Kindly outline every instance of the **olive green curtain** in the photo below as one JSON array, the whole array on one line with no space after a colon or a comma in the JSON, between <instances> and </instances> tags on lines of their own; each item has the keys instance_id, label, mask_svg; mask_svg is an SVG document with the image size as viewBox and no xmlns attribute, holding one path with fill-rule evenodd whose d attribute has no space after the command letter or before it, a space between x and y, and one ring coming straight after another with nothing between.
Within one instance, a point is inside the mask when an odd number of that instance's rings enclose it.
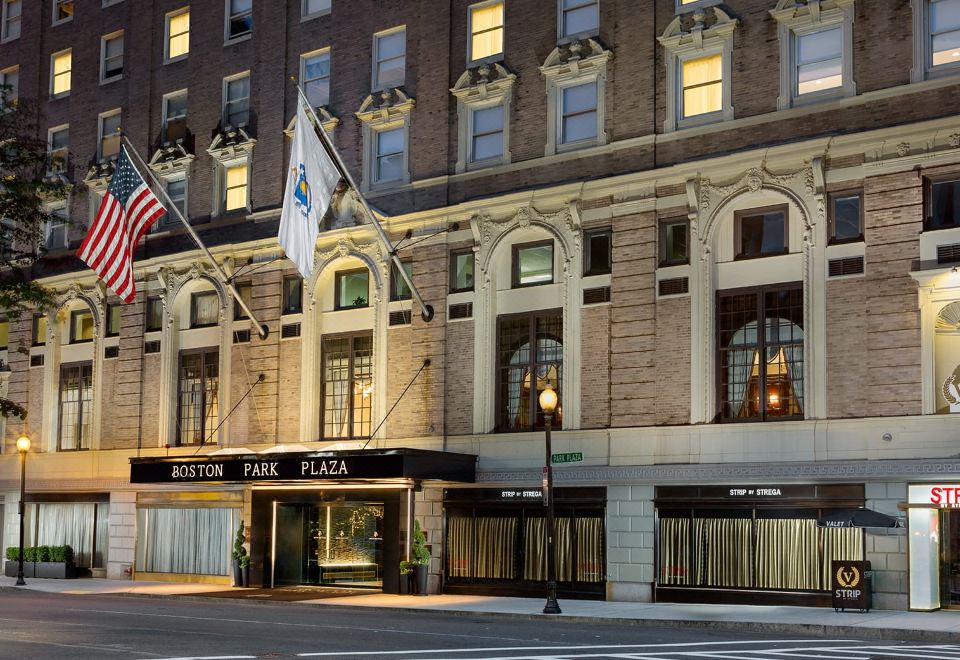
<instances>
[{"instance_id":1,"label":"olive green curtain","mask_svg":"<svg viewBox=\"0 0 960 660\"><path fill-rule=\"evenodd\" d=\"M689 518L664 518L660 520L659 529L660 548L659 557L659 583L666 585L689 585L692 573L690 569L690 534L691 522Z\"/></svg>"},{"instance_id":2,"label":"olive green curtain","mask_svg":"<svg viewBox=\"0 0 960 660\"><path fill-rule=\"evenodd\" d=\"M819 553L816 523L815 519L758 519L756 523L756 552L754 558L756 577L755 586L761 588L796 590L814 590L818 588L818 575Z\"/></svg>"},{"instance_id":3,"label":"olive green curtain","mask_svg":"<svg viewBox=\"0 0 960 660\"><path fill-rule=\"evenodd\" d=\"M517 519L512 517L477 517L476 522L477 548L475 577L480 578L505 579L514 579L515 573L513 560L515 549Z\"/></svg>"},{"instance_id":4,"label":"olive green curtain","mask_svg":"<svg viewBox=\"0 0 960 660\"><path fill-rule=\"evenodd\" d=\"M820 589L829 591L832 587L832 579L831 570L833 560L847 560L860 561L864 559L863 536L862 528L823 528L819 530L822 539L823 557L820 579Z\"/></svg>"},{"instance_id":5,"label":"olive green curtain","mask_svg":"<svg viewBox=\"0 0 960 660\"><path fill-rule=\"evenodd\" d=\"M695 584L702 585L728 587L750 587L752 582L751 569L751 519L715 519L695 518L693 522L694 552L697 559Z\"/></svg>"},{"instance_id":6,"label":"olive green curtain","mask_svg":"<svg viewBox=\"0 0 960 660\"><path fill-rule=\"evenodd\" d=\"M475 541L473 519L468 517L452 517L448 518L447 539L448 574L452 577L470 577L472 573L471 566L471 557Z\"/></svg>"},{"instance_id":7,"label":"olive green curtain","mask_svg":"<svg viewBox=\"0 0 960 660\"><path fill-rule=\"evenodd\" d=\"M547 559L546 549L547 545L546 524L546 518L527 518L525 529L525 543L524 580L543 581L547 579ZM557 576L557 581L572 581L572 531L571 518L556 518L555 523L556 534L555 549Z\"/></svg>"},{"instance_id":8,"label":"olive green curtain","mask_svg":"<svg viewBox=\"0 0 960 660\"><path fill-rule=\"evenodd\" d=\"M602 582L605 578L605 569L602 552L603 521L601 517L576 518L577 548L577 561L576 580L583 582Z\"/></svg>"}]
</instances>

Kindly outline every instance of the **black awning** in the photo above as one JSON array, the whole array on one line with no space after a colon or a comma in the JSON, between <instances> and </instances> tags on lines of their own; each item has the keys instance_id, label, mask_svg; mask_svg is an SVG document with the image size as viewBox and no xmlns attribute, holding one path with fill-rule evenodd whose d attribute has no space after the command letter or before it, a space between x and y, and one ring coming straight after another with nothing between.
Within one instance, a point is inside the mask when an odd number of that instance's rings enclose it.
<instances>
[{"instance_id":1,"label":"black awning","mask_svg":"<svg viewBox=\"0 0 960 660\"><path fill-rule=\"evenodd\" d=\"M131 458L130 483L187 483L315 481L385 480L402 479L474 483L476 475L476 455L405 448L305 452L274 454L222 455L179 457Z\"/></svg>"}]
</instances>

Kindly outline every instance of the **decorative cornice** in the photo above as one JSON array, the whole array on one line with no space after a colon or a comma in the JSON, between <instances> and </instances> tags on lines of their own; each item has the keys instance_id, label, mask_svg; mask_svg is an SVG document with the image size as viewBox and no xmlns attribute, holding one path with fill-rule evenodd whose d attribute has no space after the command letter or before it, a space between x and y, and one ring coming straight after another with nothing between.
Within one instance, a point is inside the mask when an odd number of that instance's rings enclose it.
<instances>
[{"instance_id":1,"label":"decorative cornice","mask_svg":"<svg viewBox=\"0 0 960 660\"><path fill-rule=\"evenodd\" d=\"M805 24L810 23L815 24L831 18L833 14L842 13L846 9L854 6L855 0L809 0L805 2L799 2L795 0L779 0L775 8L770 11L771 16L778 22L793 24L798 23Z\"/></svg>"},{"instance_id":2,"label":"decorative cornice","mask_svg":"<svg viewBox=\"0 0 960 660\"><path fill-rule=\"evenodd\" d=\"M227 130L217 132L207 152L216 160L223 161L250 155L257 141L248 134L244 127Z\"/></svg>"},{"instance_id":3,"label":"decorative cornice","mask_svg":"<svg viewBox=\"0 0 960 660\"><path fill-rule=\"evenodd\" d=\"M394 88L372 94L366 97L360 108L354 115L362 122L367 123L375 121L386 121L391 119L408 117L417 101L410 97L400 88Z\"/></svg>"},{"instance_id":4,"label":"decorative cornice","mask_svg":"<svg viewBox=\"0 0 960 660\"><path fill-rule=\"evenodd\" d=\"M724 39L732 35L738 24L738 20L728 15L725 11L718 7L711 7L680 15L673 19L658 40L667 50L676 50L685 47L690 47L697 49L703 48L706 40Z\"/></svg>"},{"instance_id":5,"label":"decorative cornice","mask_svg":"<svg viewBox=\"0 0 960 660\"><path fill-rule=\"evenodd\" d=\"M338 126L341 124L341 120L337 117L331 114L326 106L321 106L315 109L325 132L329 134ZM295 114L291 119L284 131L284 133L287 137L292 139L294 135L294 130L296 125L297 115Z\"/></svg>"},{"instance_id":6,"label":"decorative cornice","mask_svg":"<svg viewBox=\"0 0 960 660\"><path fill-rule=\"evenodd\" d=\"M608 61L613 57L612 52L606 49L595 40L589 38L564 44L557 47L549 54L544 63L540 68L540 72L547 78L561 76L565 74L576 75L592 69L603 69Z\"/></svg>"},{"instance_id":7,"label":"decorative cornice","mask_svg":"<svg viewBox=\"0 0 960 660\"><path fill-rule=\"evenodd\" d=\"M499 63L494 63L490 65L482 65L465 71L460 77L450 92L459 99L464 100L482 99L499 94L510 94L516 82L516 76Z\"/></svg>"},{"instance_id":8,"label":"decorative cornice","mask_svg":"<svg viewBox=\"0 0 960 660\"><path fill-rule=\"evenodd\" d=\"M163 146L156 150L152 156L148 164L155 173L162 175L168 175L174 173L185 172L196 157L195 155L190 153L181 143L175 143Z\"/></svg>"}]
</instances>

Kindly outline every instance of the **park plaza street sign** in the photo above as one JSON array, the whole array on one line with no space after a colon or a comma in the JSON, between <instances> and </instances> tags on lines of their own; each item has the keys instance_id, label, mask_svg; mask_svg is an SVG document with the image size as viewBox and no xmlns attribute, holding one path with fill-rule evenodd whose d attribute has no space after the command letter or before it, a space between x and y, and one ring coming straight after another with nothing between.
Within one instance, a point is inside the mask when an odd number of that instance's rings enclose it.
<instances>
[{"instance_id":1,"label":"park plaza street sign","mask_svg":"<svg viewBox=\"0 0 960 660\"><path fill-rule=\"evenodd\" d=\"M583 460L583 454L579 451L574 453L554 453L551 457L551 462L555 464L563 463L580 462Z\"/></svg>"},{"instance_id":2,"label":"park plaza street sign","mask_svg":"<svg viewBox=\"0 0 960 660\"><path fill-rule=\"evenodd\" d=\"M210 483L221 482L383 480L391 479L436 480L471 483L475 481L476 455L403 448L390 449L302 452L275 454L217 455L194 457L131 458L130 483Z\"/></svg>"}]
</instances>

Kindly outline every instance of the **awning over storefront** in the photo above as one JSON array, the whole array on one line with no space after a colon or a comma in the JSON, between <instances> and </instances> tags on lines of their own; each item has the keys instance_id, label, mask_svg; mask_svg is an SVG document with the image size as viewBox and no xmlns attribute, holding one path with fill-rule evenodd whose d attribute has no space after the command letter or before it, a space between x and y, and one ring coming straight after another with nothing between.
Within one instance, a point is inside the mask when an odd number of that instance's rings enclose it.
<instances>
[{"instance_id":1,"label":"awning over storefront","mask_svg":"<svg viewBox=\"0 0 960 660\"><path fill-rule=\"evenodd\" d=\"M468 483L476 482L476 455L405 448L302 452L275 454L216 455L180 457L131 458L130 483L184 483L317 481L384 480L442 481Z\"/></svg>"}]
</instances>

